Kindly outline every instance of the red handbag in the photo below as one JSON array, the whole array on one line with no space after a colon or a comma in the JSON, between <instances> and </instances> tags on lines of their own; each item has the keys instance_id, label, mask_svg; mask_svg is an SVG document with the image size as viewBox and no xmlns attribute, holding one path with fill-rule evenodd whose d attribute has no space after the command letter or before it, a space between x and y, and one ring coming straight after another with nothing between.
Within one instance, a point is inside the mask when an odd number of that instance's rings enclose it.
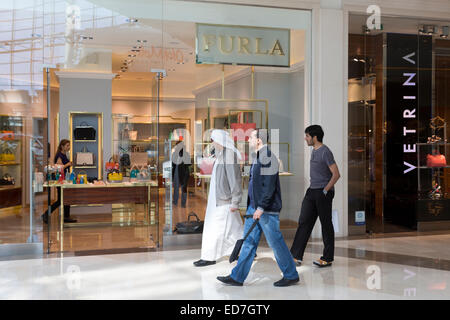
<instances>
[{"instance_id":1,"label":"red handbag","mask_svg":"<svg viewBox=\"0 0 450 320\"><path fill-rule=\"evenodd\" d=\"M207 175L212 174L215 158L202 158L201 162L199 163L200 173L200 174L205 175Z\"/></svg>"},{"instance_id":2,"label":"red handbag","mask_svg":"<svg viewBox=\"0 0 450 320\"><path fill-rule=\"evenodd\" d=\"M4 130L0 132L0 139L4 141L7 141L14 140L14 133L15 132L11 131Z\"/></svg>"},{"instance_id":3,"label":"red handbag","mask_svg":"<svg viewBox=\"0 0 450 320\"><path fill-rule=\"evenodd\" d=\"M441 154L427 154L427 167L443 167L447 166L447 164L445 156Z\"/></svg>"}]
</instances>

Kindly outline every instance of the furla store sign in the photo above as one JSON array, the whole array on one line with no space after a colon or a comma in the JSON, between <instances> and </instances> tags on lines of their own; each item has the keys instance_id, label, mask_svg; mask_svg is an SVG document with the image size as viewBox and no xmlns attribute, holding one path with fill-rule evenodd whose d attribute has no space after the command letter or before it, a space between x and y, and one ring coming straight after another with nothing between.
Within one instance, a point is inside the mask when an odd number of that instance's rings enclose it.
<instances>
[{"instance_id":1,"label":"furla store sign","mask_svg":"<svg viewBox=\"0 0 450 320\"><path fill-rule=\"evenodd\" d=\"M196 55L196 60L198 64L226 64L249 65L273 66L290 67L290 29L284 29L266 28L254 27L230 26L203 24L197 24Z\"/></svg>"}]
</instances>

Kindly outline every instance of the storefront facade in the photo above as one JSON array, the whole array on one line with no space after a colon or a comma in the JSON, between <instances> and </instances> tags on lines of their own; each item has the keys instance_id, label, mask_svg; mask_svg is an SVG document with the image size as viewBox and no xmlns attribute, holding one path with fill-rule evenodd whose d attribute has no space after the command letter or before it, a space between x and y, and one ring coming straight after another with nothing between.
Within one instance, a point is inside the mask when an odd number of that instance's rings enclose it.
<instances>
[{"instance_id":1,"label":"storefront facade","mask_svg":"<svg viewBox=\"0 0 450 320\"><path fill-rule=\"evenodd\" d=\"M385 174L385 155L369 157L369 153L380 148L376 142L363 144L364 169L354 169L354 148L355 126L366 132L383 122L379 116L371 128L367 121L361 125L360 109L352 111L355 101L372 102L371 87L363 88L356 78L368 77L368 70L353 77L353 58L365 60L369 34L359 31L359 43L354 27L369 18L364 1L257 1L236 1L232 3L193 1L51 1L10 1L1 5L0 60L2 132L14 136L2 138L1 174L6 180L1 188L0 245L6 254L25 252L97 252L134 249L145 250L164 248L165 244L183 240L176 230L176 224L186 220L191 212L204 219L208 189L208 168L202 161L208 154L209 130L254 127L271 129L271 143L283 165L282 187L283 203L281 226L283 230L295 230L303 196L309 184L309 149L304 142L304 128L311 124L321 124L325 132L324 142L333 152L342 176L336 187L333 209L336 213L336 237L369 232L369 217L388 217ZM52 203L58 200L57 185L41 184L47 176L46 166L52 163L61 139L70 141L69 157L75 177L107 181L109 172L118 164L122 178L139 180L133 185L116 184L113 190L101 184L92 189L79 185L62 187L61 203L71 206L71 217L77 219L76 223L64 222L56 209L46 224L41 221L41 215L48 207L48 189ZM172 152L179 141L184 141L191 161L186 195L182 189L175 193L171 165ZM400 2L386 8L380 3L382 24L385 16L402 15ZM450 11L443 3L441 8L426 13L429 19ZM381 170L382 174L371 179L365 170ZM407 15L422 16L419 3ZM321 237L319 222L313 232L313 237ZM246 151L245 139L236 144ZM379 99L383 110L383 96L377 93L375 100ZM244 195L246 190L245 169L243 165ZM372 59L383 59L375 52ZM396 31L385 29L380 34ZM245 209L245 195L241 206Z\"/></svg>"}]
</instances>

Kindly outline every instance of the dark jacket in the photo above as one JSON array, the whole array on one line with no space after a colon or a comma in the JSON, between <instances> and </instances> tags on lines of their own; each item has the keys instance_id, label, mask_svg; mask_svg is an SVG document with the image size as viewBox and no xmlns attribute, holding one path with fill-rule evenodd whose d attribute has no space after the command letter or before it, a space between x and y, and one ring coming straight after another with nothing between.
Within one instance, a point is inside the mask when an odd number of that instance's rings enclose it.
<instances>
[{"instance_id":1,"label":"dark jacket","mask_svg":"<svg viewBox=\"0 0 450 320\"><path fill-rule=\"evenodd\" d=\"M278 160L268 147L266 145L257 152L255 161L250 170L250 179L252 179L253 189L253 197L256 208L261 207L266 212L280 213L282 207L281 190L279 176L279 164ZM250 197L248 197L247 206L250 206Z\"/></svg>"},{"instance_id":2,"label":"dark jacket","mask_svg":"<svg viewBox=\"0 0 450 320\"><path fill-rule=\"evenodd\" d=\"M175 171L177 170L180 183L180 185L187 185L190 175L190 154L186 151L182 149L180 150L175 150L177 151L172 154L172 179L175 179ZM183 161L183 153L186 152L186 159L189 159L189 163L185 163L185 161Z\"/></svg>"}]
</instances>

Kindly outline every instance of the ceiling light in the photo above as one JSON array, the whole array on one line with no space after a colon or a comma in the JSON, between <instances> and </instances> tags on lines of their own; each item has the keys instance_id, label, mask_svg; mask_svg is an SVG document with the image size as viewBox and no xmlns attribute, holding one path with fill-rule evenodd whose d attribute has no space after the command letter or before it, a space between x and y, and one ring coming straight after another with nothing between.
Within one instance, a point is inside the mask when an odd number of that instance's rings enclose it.
<instances>
[{"instance_id":1,"label":"ceiling light","mask_svg":"<svg viewBox=\"0 0 450 320\"><path fill-rule=\"evenodd\" d=\"M80 35L80 38L84 40L93 40L93 37L90 36Z\"/></svg>"},{"instance_id":2,"label":"ceiling light","mask_svg":"<svg viewBox=\"0 0 450 320\"><path fill-rule=\"evenodd\" d=\"M146 40L137 40L138 43L145 43L148 41Z\"/></svg>"},{"instance_id":3,"label":"ceiling light","mask_svg":"<svg viewBox=\"0 0 450 320\"><path fill-rule=\"evenodd\" d=\"M126 19L127 22L132 23L136 23L139 21L137 19L133 18L130 18Z\"/></svg>"},{"instance_id":4,"label":"ceiling light","mask_svg":"<svg viewBox=\"0 0 450 320\"><path fill-rule=\"evenodd\" d=\"M353 58L353 61L358 62L359 60L357 58Z\"/></svg>"},{"instance_id":5,"label":"ceiling light","mask_svg":"<svg viewBox=\"0 0 450 320\"><path fill-rule=\"evenodd\" d=\"M42 36L42 35L37 33L33 33L32 32L31 37L36 38L41 38Z\"/></svg>"},{"instance_id":6,"label":"ceiling light","mask_svg":"<svg viewBox=\"0 0 450 320\"><path fill-rule=\"evenodd\" d=\"M132 55L134 54L129 54L128 57L136 57L135 53L134 55Z\"/></svg>"},{"instance_id":7,"label":"ceiling light","mask_svg":"<svg viewBox=\"0 0 450 320\"><path fill-rule=\"evenodd\" d=\"M140 52L140 50L138 49L133 49L130 51L135 52Z\"/></svg>"}]
</instances>

